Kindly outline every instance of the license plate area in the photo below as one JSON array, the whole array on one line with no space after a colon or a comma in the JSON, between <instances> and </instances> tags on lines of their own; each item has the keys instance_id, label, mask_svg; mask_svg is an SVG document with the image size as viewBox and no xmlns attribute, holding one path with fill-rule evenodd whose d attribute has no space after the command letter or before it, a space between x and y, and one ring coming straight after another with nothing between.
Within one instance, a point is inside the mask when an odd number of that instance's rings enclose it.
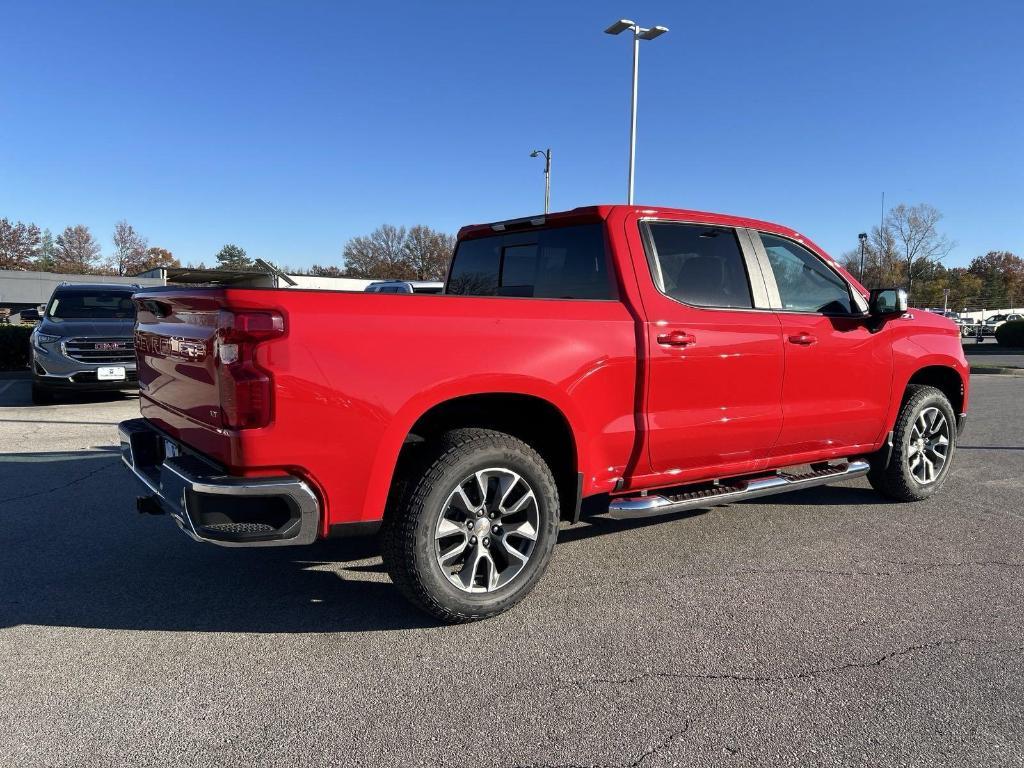
<instances>
[{"instance_id":1,"label":"license plate area","mask_svg":"<svg viewBox=\"0 0 1024 768\"><path fill-rule=\"evenodd\" d=\"M101 367L96 370L97 381L121 381L126 379L126 368L122 366L109 366L107 367Z\"/></svg>"}]
</instances>

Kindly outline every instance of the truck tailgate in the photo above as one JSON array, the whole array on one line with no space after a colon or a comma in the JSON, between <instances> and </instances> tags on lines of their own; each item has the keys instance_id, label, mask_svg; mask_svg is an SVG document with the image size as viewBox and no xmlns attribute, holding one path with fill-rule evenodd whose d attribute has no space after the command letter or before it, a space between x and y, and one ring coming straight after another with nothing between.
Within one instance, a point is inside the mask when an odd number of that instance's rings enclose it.
<instances>
[{"instance_id":1,"label":"truck tailgate","mask_svg":"<svg viewBox=\"0 0 1024 768\"><path fill-rule=\"evenodd\" d=\"M159 405L194 425L216 430L222 426L215 356L215 347L219 314L223 306L223 292L218 289L201 289L196 292L171 292L137 295L138 312L135 336L140 394L146 400Z\"/></svg>"}]
</instances>

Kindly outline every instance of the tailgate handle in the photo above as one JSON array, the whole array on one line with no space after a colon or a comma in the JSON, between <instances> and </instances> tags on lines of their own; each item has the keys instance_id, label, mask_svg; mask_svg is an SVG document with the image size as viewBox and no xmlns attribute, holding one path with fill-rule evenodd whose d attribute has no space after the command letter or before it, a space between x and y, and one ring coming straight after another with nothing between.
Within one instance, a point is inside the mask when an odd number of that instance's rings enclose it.
<instances>
[{"instance_id":1,"label":"tailgate handle","mask_svg":"<svg viewBox=\"0 0 1024 768\"><path fill-rule=\"evenodd\" d=\"M657 342L662 345L669 346L683 347L696 344L696 339L694 335L680 330L657 335Z\"/></svg>"}]
</instances>

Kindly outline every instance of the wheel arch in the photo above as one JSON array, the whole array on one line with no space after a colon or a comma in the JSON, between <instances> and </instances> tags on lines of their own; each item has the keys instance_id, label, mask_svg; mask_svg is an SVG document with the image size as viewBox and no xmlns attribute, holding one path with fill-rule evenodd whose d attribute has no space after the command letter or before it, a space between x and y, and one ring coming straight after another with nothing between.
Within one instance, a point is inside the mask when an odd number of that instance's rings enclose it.
<instances>
[{"instance_id":1,"label":"wheel arch","mask_svg":"<svg viewBox=\"0 0 1024 768\"><path fill-rule=\"evenodd\" d=\"M448 430L463 427L480 427L508 433L531 445L545 459L556 479L563 518L574 519L578 512L581 491L582 443L579 420L543 392L519 391L473 391L432 398L408 409L393 421L387 438L381 446L372 472L364 507L364 519L380 519L401 470L415 461L423 447L434 437Z\"/></svg>"},{"instance_id":2,"label":"wheel arch","mask_svg":"<svg viewBox=\"0 0 1024 768\"><path fill-rule=\"evenodd\" d=\"M950 366L942 365L928 365L917 370L912 374L904 387L902 396L905 400L908 387L912 385L924 385L933 387L943 392L949 400L954 410L954 414L958 416L964 411L966 392L966 384L958 371Z\"/></svg>"}]
</instances>

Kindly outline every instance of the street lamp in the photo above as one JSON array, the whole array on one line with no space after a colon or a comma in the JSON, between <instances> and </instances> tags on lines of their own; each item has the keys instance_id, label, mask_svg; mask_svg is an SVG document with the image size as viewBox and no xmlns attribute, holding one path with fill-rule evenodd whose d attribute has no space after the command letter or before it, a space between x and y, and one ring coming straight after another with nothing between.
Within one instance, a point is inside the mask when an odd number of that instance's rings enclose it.
<instances>
[{"instance_id":1,"label":"street lamp","mask_svg":"<svg viewBox=\"0 0 1024 768\"><path fill-rule=\"evenodd\" d=\"M621 19L610 26L605 30L606 34L617 35L627 30L632 30L633 40L632 97L631 106L631 119L627 202L632 206L634 198L634 178L637 108L639 45L641 40L652 40L669 31L667 27L661 26L655 26L651 28L643 28L631 20Z\"/></svg>"},{"instance_id":2,"label":"street lamp","mask_svg":"<svg viewBox=\"0 0 1024 768\"><path fill-rule=\"evenodd\" d=\"M544 150L535 150L531 152L530 158L543 156L545 159L544 173L545 177L545 189L544 212L546 215L549 211L550 205L550 181L551 159L551 148Z\"/></svg>"},{"instance_id":3,"label":"street lamp","mask_svg":"<svg viewBox=\"0 0 1024 768\"><path fill-rule=\"evenodd\" d=\"M860 243L860 273L859 278L862 283L864 281L865 261L865 250L867 238L868 237L867 233L860 233L858 236Z\"/></svg>"}]
</instances>

